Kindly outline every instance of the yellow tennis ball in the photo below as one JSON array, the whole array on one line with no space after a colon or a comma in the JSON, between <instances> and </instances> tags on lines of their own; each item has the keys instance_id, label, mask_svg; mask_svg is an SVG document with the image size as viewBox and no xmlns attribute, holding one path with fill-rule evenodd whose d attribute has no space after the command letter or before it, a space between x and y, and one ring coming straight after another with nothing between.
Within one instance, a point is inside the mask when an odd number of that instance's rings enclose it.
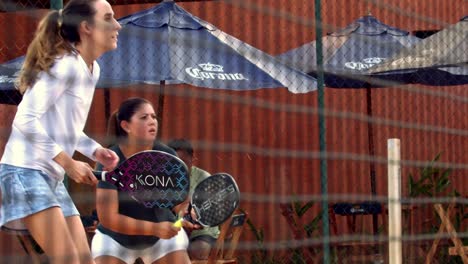
<instances>
[{"instance_id":1,"label":"yellow tennis ball","mask_svg":"<svg viewBox=\"0 0 468 264\"><path fill-rule=\"evenodd\" d=\"M178 227L182 227L182 223L183 219L181 218L177 220L173 225L173 226Z\"/></svg>"}]
</instances>

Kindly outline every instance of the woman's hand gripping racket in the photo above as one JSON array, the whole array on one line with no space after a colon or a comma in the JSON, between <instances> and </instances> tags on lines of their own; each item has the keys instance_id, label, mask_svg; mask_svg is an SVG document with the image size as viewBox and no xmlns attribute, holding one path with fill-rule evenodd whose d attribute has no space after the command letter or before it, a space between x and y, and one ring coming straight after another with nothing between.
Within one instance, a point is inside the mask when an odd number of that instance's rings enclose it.
<instances>
[{"instance_id":1,"label":"woman's hand gripping racket","mask_svg":"<svg viewBox=\"0 0 468 264\"><path fill-rule=\"evenodd\" d=\"M162 208L171 208L185 201L189 191L189 182L188 169L184 162L177 157L165 152L152 150L136 153L121 163L112 171L95 171L94 175L100 180L112 183L121 191L129 193L132 198L146 207L149 208L157 207Z\"/></svg>"},{"instance_id":2,"label":"woman's hand gripping racket","mask_svg":"<svg viewBox=\"0 0 468 264\"><path fill-rule=\"evenodd\" d=\"M212 175L200 182L194 189L189 206L189 214L183 218L184 219L201 225L205 227L211 227L219 225L229 218L238 206L240 199L240 193L237 185L233 177L226 173L218 173L213 175ZM196 219L192 219L190 215L191 207L196 215ZM173 224L176 226L181 226L181 218Z\"/></svg>"}]
</instances>

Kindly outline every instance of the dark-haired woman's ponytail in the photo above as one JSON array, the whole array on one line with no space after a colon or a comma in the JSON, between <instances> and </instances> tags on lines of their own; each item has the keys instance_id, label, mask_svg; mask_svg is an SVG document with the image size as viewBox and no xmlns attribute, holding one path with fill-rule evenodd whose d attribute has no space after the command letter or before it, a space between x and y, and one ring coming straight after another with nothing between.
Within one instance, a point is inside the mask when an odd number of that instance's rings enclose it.
<instances>
[{"instance_id":1,"label":"dark-haired woman's ponytail","mask_svg":"<svg viewBox=\"0 0 468 264\"><path fill-rule=\"evenodd\" d=\"M118 118L118 110L117 110L113 112L109 118L107 130L107 136L106 145L109 146L116 144L118 140L119 136L119 131L121 130Z\"/></svg>"}]
</instances>

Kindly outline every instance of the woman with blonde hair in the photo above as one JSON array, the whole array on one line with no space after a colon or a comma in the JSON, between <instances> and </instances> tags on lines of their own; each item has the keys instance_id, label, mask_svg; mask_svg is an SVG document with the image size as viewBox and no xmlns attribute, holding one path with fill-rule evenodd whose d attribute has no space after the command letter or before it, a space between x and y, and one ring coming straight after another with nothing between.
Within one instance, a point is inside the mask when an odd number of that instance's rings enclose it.
<instances>
[{"instance_id":1,"label":"woman with blonde hair","mask_svg":"<svg viewBox=\"0 0 468 264\"><path fill-rule=\"evenodd\" d=\"M94 263L91 254L84 229L77 210L63 183L65 173L75 182L93 185L97 183L90 164L72 159L75 150L111 169L117 165L118 157L114 152L103 147L84 133L84 129L96 84L99 78L100 67L95 60L105 52L116 48L118 32L121 27L114 17L114 13L109 3L105 0L70 0L63 10L52 11L40 21L35 36L28 49L23 67L19 79L18 87L23 96L14 119L12 129L0 165L0 186L2 194L2 202L0 208L0 225L4 228L27 229L49 258L50 263Z\"/></svg>"}]
</instances>

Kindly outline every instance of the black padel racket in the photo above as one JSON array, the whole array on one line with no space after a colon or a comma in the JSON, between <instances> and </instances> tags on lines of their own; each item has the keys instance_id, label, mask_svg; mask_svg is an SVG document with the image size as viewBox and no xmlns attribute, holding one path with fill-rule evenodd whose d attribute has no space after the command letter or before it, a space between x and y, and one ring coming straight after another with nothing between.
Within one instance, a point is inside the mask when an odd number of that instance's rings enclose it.
<instances>
[{"instance_id":1,"label":"black padel racket","mask_svg":"<svg viewBox=\"0 0 468 264\"><path fill-rule=\"evenodd\" d=\"M199 183L195 188L191 198L190 207L193 208L197 218L195 222L206 227L211 227L219 225L229 218L239 205L240 197L240 193L237 184L232 176L226 173L217 173L208 177ZM186 215L186 220L192 221L190 215Z\"/></svg>"},{"instance_id":2,"label":"black padel racket","mask_svg":"<svg viewBox=\"0 0 468 264\"><path fill-rule=\"evenodd\" d=\"M151 150L137 153L133 155L121 163L112 171L95 171L94 175L100 180L112 183L121 191L126 192L134 199L148 208L158 207L159 208L171 208L181 203L186 200L189 190L189 179L187 167L184 162L177 157L168 153L160 151Z\"/></svg>"}]
</instances>

